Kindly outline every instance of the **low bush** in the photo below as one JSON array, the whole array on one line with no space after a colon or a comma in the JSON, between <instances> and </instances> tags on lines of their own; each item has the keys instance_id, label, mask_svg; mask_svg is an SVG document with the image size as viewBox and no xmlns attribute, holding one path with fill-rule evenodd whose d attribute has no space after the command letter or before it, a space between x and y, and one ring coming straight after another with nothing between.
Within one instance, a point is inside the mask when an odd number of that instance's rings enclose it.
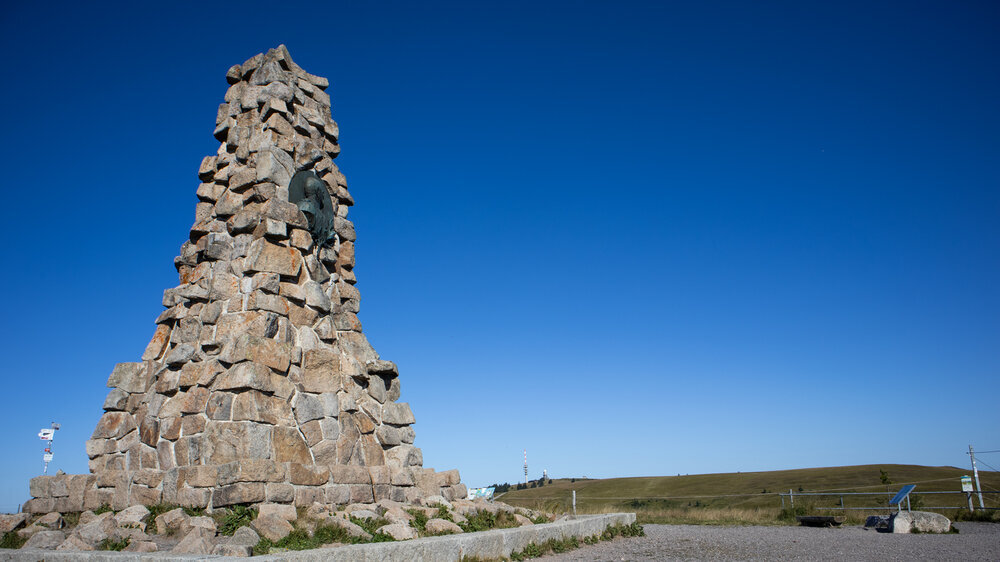
<instances>
[{"instance_id":1,"label":"low bush","mask_svg":"<svg viewBox=\"0 0 1000 562\"><path fill-rule=\"evenodd\" d=\"M235 505L225 510L219 523L218 533L225 536L232 536L238 528L249 525L258 516L258 510L252 508L244 505Z\"/></svg>"},{"instance_id":2,"label":"low bush","mask_svg":"<svg viewBox=\"0 0 1000 562\"><path fill-rule=\"evenodd\" d=\"M0 541L0 548L7 549L20 549L27 540L28 539L20 537L14 530L9 532L5 533Z\"/></svg>"},{"instance_id":3,"label":"low bush","mask_svg":"<svg viewBox=\"0 0 1000 562\"><path fill-rule=\"evenodd\" d=\"M97 546L95 550L112 551L123 551L130 543L130 537L126 537L120 540L115 540L109 537L100 542Z\"/></svg>"}]
</instances>

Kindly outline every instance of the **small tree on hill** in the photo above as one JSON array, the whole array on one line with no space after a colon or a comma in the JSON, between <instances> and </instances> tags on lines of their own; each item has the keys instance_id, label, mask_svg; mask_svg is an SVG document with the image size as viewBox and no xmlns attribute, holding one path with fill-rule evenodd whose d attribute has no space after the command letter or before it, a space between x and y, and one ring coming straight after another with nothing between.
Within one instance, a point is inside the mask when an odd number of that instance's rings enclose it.
<instances>
[{"instance_id":1,"label":"small tree on hill","mask_svg":"<svg viewBox=\"0 0 1000 562\"><path fill-rule=\"evenodd\" d=\"M887 495L891 495L890 486L893 483L889 476L888 472L880 468L880 480L882 484L886 485Z\"/></svg>"}]
</instances>

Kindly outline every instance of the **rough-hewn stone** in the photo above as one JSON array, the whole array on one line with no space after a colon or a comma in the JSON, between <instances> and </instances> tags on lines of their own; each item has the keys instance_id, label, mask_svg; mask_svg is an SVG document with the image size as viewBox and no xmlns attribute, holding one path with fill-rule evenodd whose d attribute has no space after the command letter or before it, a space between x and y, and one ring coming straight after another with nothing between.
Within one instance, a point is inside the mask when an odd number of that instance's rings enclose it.
<instances>
[{"instance_id":1,"label":"rough-hewn stone","mask_svg":"<svg viewBox=\"0 0 1000 562\"><path fill-rule=\"evenodd\" d=\"M230 87L217 111L214 133L220 149L199 162L190 188L196 191L195 220L174 261L180 284L163 291L164 312L155 319L155 332L137 362L118 363L109 375L104 411L86 448L92 475L34 478L25 513L113 506L118 509L163 502L198 508L267 501L288 506L438 495L451 498L465 494L456 471L425 476L422 453L414 445L413 414L408 404L401 403L398 367L379 356L367 340L357 317L361 296L355 284L355 230L346 213L354 201L334 160L339 154L339 128L331 117L326 80L303 71L281 46L230 68L225 77ZM291 178L300 172L315 172L334 206L327 219L334 232L315 230L315 201L289 200ZM191 553L212 553L210 537L181 532ZM86 536L74 533L73 538L89 545L105 524L95 518ZM136 545L144 543L138 529L125 526ZM180 516L171 511L170 522L179 534ZM28 535L46 527L34 525Z\"/></svg>"}]
</instances>

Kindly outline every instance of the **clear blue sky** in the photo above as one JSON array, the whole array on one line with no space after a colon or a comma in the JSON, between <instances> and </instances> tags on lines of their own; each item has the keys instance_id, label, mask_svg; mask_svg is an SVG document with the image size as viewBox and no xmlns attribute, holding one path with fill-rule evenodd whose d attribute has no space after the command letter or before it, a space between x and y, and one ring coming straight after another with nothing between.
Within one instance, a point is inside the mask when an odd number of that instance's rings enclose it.
<instances>
[{"instance_id":1,"label":"clear blue sky","mask_svg":"<svg viewBox=\"0 0 1000 562\"><path fill-rule=\"evenodd\" d=\"M599 477L742 471L873 463L967 466L966 446L1000 449L997 415L1000 357L1000 76L1000 5L995 2L321 2L305 4L248 1L195 8L191 3L14 3L0 17L4 65L2 260L0 510L12 510L27 497L27 479L42 470L38 429L59 420L52 471L86 472L84 445L101 413L106 378L116 362L137 360L153 332L163 290L178 282L172 262L193 221L198 164L218 148L212 131L227 68L281 42L307 71L328 77L343 148L339 163L352 188L364 330L382 356L399 364L404 399L412 404L426 467L459 468L470 486L521 479L522 449L528 448L531 475Z\"/></svg>"}]
</instances>

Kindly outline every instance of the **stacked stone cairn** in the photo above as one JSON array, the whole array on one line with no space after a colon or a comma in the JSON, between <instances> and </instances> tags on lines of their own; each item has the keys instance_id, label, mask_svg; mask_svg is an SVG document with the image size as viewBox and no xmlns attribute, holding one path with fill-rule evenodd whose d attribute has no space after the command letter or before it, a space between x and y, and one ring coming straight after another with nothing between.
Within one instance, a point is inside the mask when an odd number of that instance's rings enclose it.
<instances>
[{"instance_id":1,"label":"stacked stone cairn","mask_svg":"<svg viewBox=\"0 0 1000 562\"><path fill-rule=\"evenodd\" d=\"M164 292L165 311L156 319L156 330L139 362L118 364L109 377L105 411L86 446L91 474L44 476L32 479L25 513L78 512L108 505L115 509L164 503L211 509L237 504L336 505L380 502L419 503L430 496L459 501L468 494L456 470L437 473L422 466L422 452L414 446L414 417L408 404L401 402L397 366L379 357L362 332L354 270L355 230L346 213L354 201L334 160L339 153L338 127L331 117L327 79L306 73L282 45L230 68L226 76L230 86L218 111L214 135L221 143L217 153L201 161L194 224L175 261L180 284ZM333 204L331 229L317 241L314 217L289 200L290 182L304 171L322 180Z\"/></svg>"}]
</instances>

